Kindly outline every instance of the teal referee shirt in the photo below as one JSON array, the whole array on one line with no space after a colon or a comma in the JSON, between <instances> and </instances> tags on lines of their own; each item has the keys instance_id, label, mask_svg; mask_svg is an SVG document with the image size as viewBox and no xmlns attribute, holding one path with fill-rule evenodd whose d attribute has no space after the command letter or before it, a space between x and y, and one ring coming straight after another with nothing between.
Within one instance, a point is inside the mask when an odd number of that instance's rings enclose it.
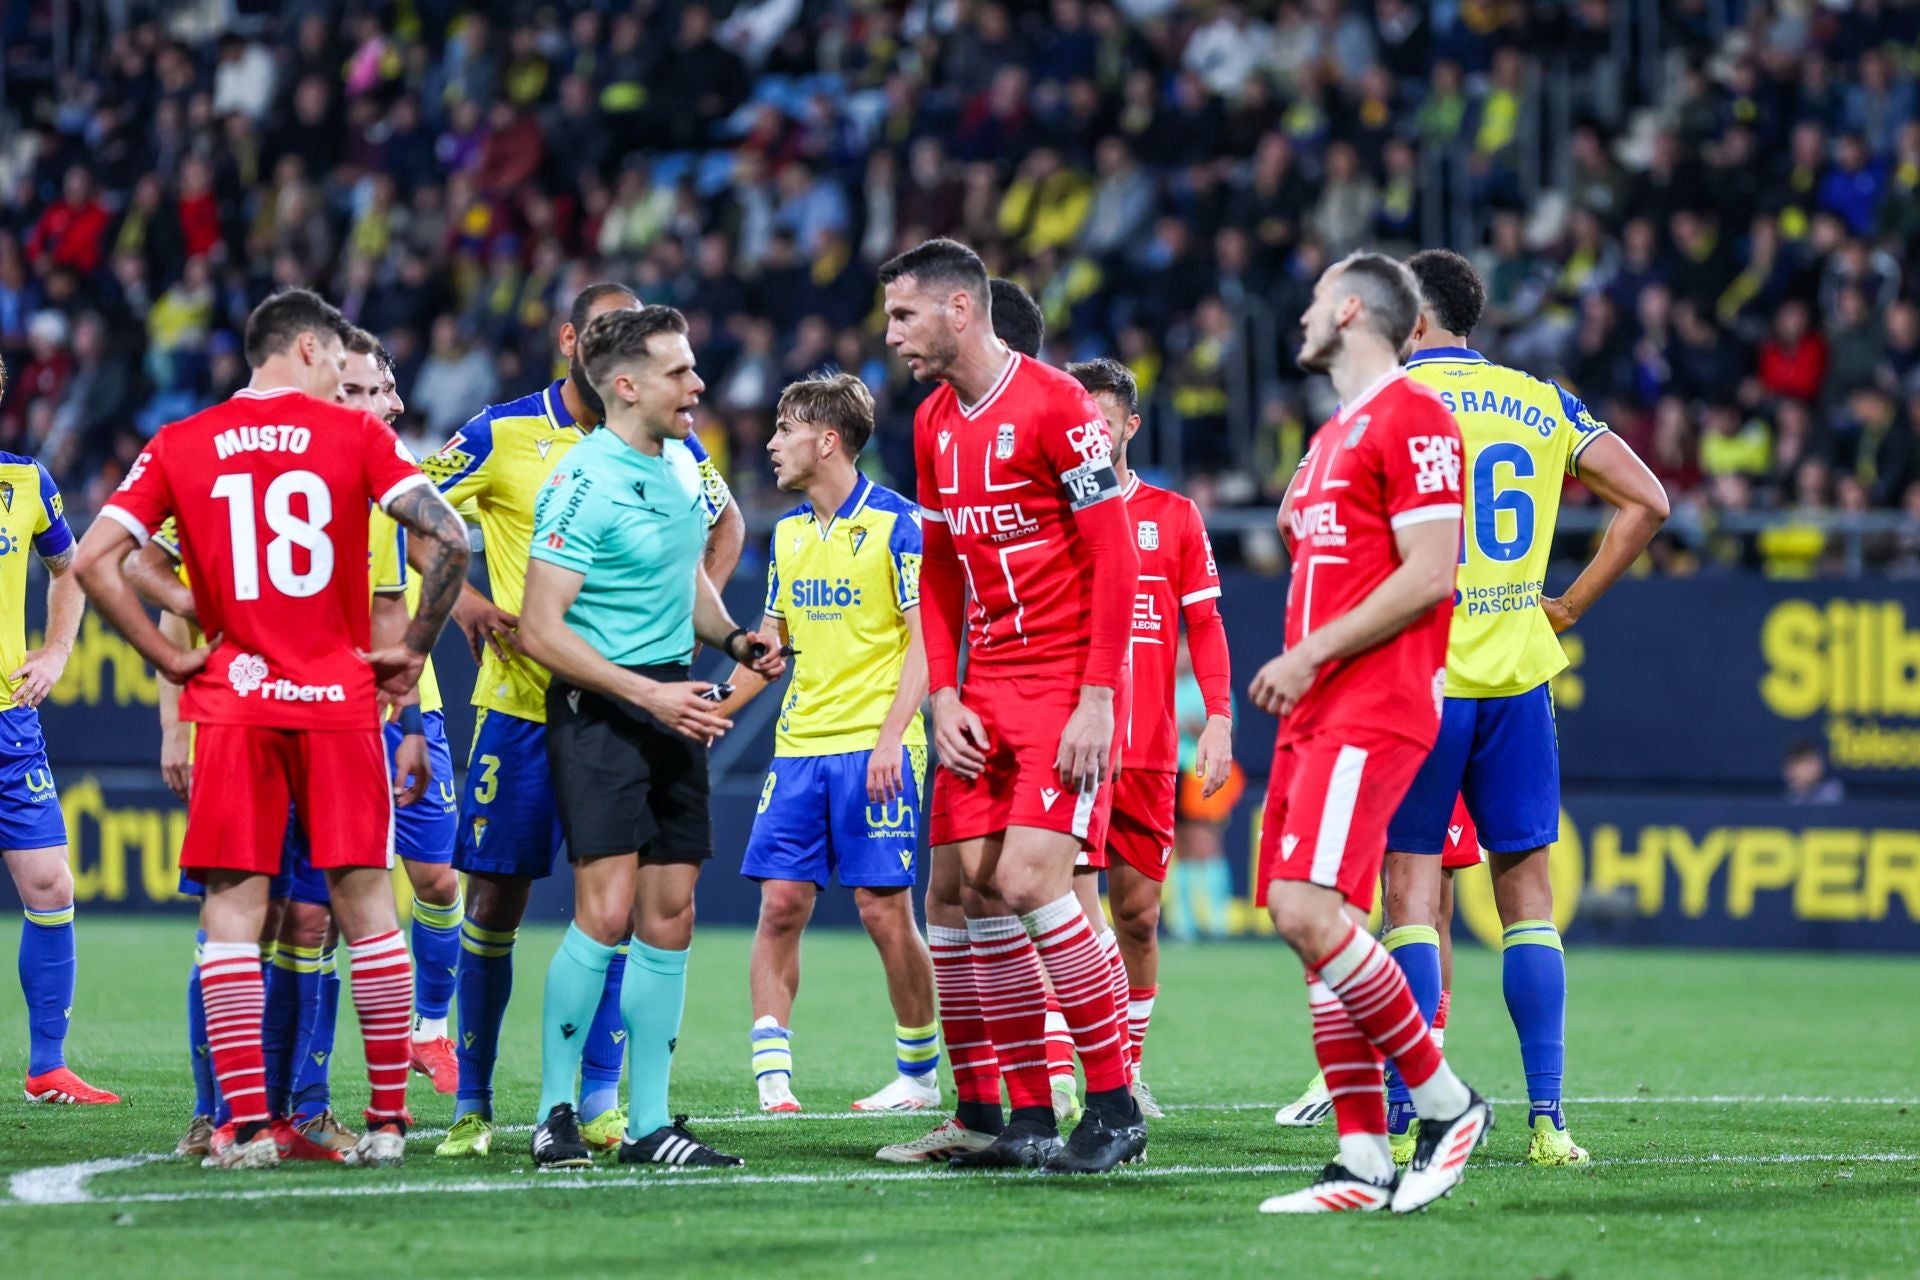
<instances>
[{"instance_id":1,"label":"teal referee shirt","mask_svg":"<svg viewBox=\"0 0 1920 1280\"><path fill-rule=\"evenodd\" d=\"M622 667L684 665L691 662L695 641L693 618L696 578L707 531L700 472L689 451L667 444L660 457L648 457L602 426L567 453L537 497L531 557L583 575L582 587L564 621L606 659Z\"/></svg>"}]
</instances>

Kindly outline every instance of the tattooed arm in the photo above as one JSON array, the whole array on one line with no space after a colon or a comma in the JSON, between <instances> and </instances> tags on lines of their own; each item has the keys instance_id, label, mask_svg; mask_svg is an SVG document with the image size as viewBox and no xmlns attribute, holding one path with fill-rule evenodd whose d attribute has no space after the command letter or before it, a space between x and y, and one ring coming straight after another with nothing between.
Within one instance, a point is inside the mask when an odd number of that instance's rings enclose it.
<instances>
[{"instance_id":1,"label":"tattooed arm","mask_svg":"<svg viewBox=\"0 0 1920 1280\"><path fill-rule=\"evenodd\" d=\"M396 698L404 697L417 682L426 659L449 616L464 583L470 555L465 524L432 486L418 483L393 499L386 512L408 531L409 561L418 567L422 581L418 608L399 643L368 655L383 690Z\"/></svg>"},{"instance_id":2,"label":"tattooed arm","mask_svg":"<svg viewBox=\"0 0 1920 1280\"><path fill-rule=\"evenodd\" d=\"M61 552L41 558L50 575L48 591L46 637L42 647L28 653L22 665L10 674L9 681L15 685L13 700L16 706L37 707L60 678L77 637L86 602L78 578L71 572L76 548L71 544Z\"/></svg>"}]
</instances>

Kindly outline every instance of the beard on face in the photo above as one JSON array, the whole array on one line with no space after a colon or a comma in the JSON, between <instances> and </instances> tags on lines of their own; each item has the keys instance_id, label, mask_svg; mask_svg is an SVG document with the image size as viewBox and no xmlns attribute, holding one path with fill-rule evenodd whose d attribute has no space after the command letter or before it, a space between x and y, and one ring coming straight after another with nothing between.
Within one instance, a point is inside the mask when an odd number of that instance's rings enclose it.
<instances>
[{"instance_id":1,"label":"beard on face","mask_svg":"<svg viewBox=\"0 0 1920 1280\"><path fill-rule=\"evenodd\" d=\"M597 418L604 420L606 407L603 399L590 383L577 346L574 354L569 358L569 377L582 401Z\"/></svg>"},{"instance_id":2,"label":"beard on face","mask_svg":"<svg viewBox=\"0 0 1920 1280\"><path fill-rule=\"evenodd\" d=\"M1340 350L1343 338L1341 329L1334 328L1318 346L1311 345L1311 334L1303 345L1296 362L1301 369L1310 373L1321 374L1329 372L1334 358Z\"/></svg>"}]
</instances>

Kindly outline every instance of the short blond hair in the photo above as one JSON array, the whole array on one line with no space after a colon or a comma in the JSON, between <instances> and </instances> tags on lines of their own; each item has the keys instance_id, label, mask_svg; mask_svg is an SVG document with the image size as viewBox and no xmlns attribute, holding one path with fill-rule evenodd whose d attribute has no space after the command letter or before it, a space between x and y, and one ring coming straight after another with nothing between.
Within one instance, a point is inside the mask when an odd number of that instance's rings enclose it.
<instances>
[{"instance_id":1,"label":"short blond hair","mask_svg":"<svg viewBox=\"0 0 1920 1280\"><path fill-rule=\"evenodd\" d=\"M852 454L858 456L872 436L875 418L875 402L870 392L858 376L845 372L810 376L790 384L781 392L776 411L778 417L800 421L835 431Z\"/></svg>"}]
</instances>

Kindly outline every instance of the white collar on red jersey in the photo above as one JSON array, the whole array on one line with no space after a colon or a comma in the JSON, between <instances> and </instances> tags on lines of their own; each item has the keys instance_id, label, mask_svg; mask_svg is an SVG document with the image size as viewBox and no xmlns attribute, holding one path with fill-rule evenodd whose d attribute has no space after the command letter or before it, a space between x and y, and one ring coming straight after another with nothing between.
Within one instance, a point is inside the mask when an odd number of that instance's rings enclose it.
<instances>
[{"instance_id":1,"label":"white collar on red jersey","mask_svg":"<svg viewBox=\"0 0 1920 1280\"><path fill-rule=\"evenodd\" d=\"M1337 421L1343 425L1365 404L1397 380L1405 376L1404 368L1396 365L1389 372L1378 379L1365 390L1350 404L1341 404L1337 414Z\"/></svg>"},{"instance_id":2,"label":"white collar on red jersey","mask_svg":"<svg viewBox=\"0 0 1920 1280\"><path fill-rule=\"evenodd\" d=\"M1137 492L1143 483L1139 471L1129 470L1129 481L1122 494L1123 499L1131 499Z\"/></svg>"},{"instance_id":3,"label":"white collar on red jersey","mask_svg":"<svg viewBox=\"0 0 1920 1280\"><path fill-rule=\"evenodd\" d=\"M1021 354L1008 348L1008 361L994 384L976 405L970 407L960 400L957 389L955 399L961 415L970 420L980 415L1002 394L1011 381L1023 358Z\"/></svg>"},{"instance_id":4,"label":"white collar on red jersey","mask_svg":"<svg viewBox=\"0 0 1920 1280\"><path fill-rule=\"evenodd\" d=\"M257 390L247 386L233 393L233 398L263 399L299 393L299 389L294 387L287 387L262 390Z\"/></svg>"}]
</instances>

